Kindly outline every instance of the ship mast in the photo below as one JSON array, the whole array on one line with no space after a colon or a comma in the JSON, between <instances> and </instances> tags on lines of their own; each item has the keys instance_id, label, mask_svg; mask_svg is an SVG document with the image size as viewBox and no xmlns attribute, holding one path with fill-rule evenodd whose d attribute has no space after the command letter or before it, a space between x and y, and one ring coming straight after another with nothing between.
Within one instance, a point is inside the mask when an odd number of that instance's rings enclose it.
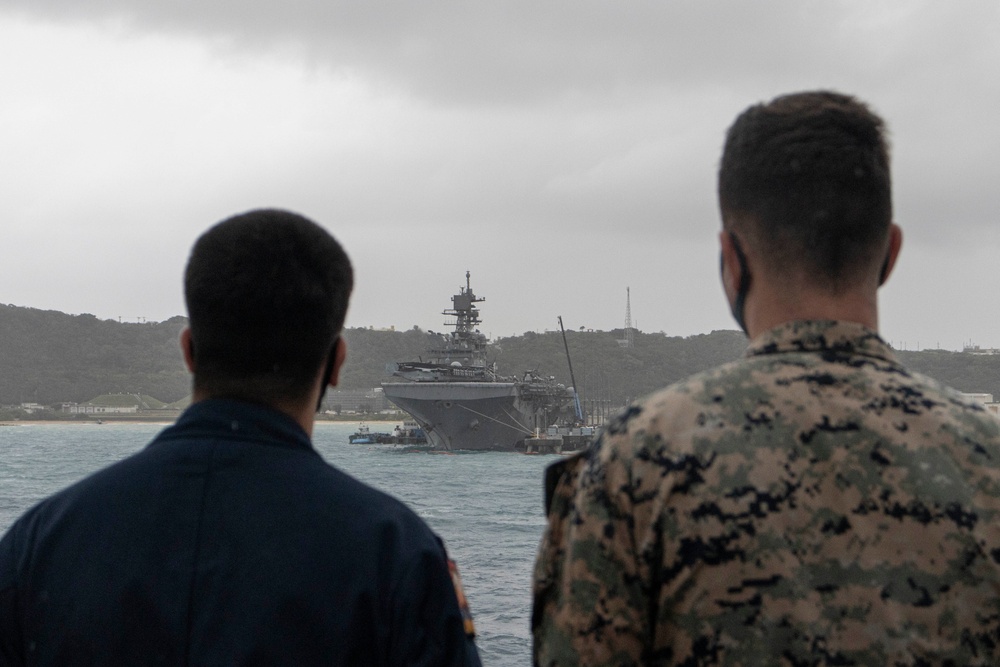
<instances>
[{"instance_id":1,"label":"ship mast","mask_svg":"<svg viewBox=\"0 0 1000 667\"><path fill-rule=\"evenodd\" d=\"M471 288L469 271L466 271L466 284L464 288L460 287L460 293L452 296L453 307L442 312L445 316L456 317L456 322L445 322L446 325L455 326L455 332L459 337L474 332L476 326L480 324L479 313L474 304L486 301L481 297L476 297Z\"/></svg>"}]
</instances>

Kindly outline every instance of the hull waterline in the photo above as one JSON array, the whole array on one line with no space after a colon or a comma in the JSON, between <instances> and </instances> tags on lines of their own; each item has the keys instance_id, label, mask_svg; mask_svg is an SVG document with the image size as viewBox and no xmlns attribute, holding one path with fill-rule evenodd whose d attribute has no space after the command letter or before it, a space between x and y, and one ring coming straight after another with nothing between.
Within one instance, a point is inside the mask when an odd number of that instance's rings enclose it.
<instances>
[{"instance_id":1,"label":"hull waterline","mask_svg":"<svg viewBox=\"0 0 1000 667\"><path fill-rule=\"evenodd\" d=\"M469 450L514 451L515 445L533 432L517 408L517 393L515 384L507 382L481 383L451 383L382 383L386 397L411 415L424 430L429 442L437 448L447 450Z\"/></svg>"}]
</instances>

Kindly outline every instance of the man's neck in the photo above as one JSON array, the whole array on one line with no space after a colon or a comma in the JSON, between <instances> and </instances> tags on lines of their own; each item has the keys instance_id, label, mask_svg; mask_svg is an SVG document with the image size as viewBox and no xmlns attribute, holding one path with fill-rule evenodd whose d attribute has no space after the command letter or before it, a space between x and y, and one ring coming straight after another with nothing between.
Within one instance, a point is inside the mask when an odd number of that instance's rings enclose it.
<instances>
[{"instance_id":1,"label":"man's neck","mask_svg":"<svg viewBox=\"0 0 1000 667\"><path fill-rule=\"evenodd\" d=\"M746 323L750 339L787 322L801 320L834 320L858 323L874 331L878 331L878 311L875 285L865 289L854 289L835 294L807 287L788 288L787 281L784 286L771 282L760 281L764 284L756 284L746 304Z\"/></svg>"}]
</instances>

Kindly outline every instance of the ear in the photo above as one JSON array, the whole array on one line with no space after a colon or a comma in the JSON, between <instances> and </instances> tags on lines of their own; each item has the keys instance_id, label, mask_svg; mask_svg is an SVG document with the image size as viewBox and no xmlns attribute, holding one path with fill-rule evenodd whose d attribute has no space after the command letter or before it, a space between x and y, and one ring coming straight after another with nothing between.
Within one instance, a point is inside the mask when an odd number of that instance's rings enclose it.
<instances>
[{"instance_id":1,"label":"ear","mask_svg":"<svg viewBox=\"0 0 1000 667\"><path fill-rule=\"evenodd\" d=\"M880 286L886 282L894 267L900 251L902 243L902 232L900 227L893 222L889 229L889 241L887 253L884 262L879 280Z\"/></svg>"},{"instance_id":2,"label":"ear","mask_svg":"<svg viewBox=\"0 0 1000 667\"><path fill-rule=\"evenodd\" d=\"M719 233L721 276L724 290L731 303L736 297L740 288L740 284L744 277L738 251L735 246L732 234L724 229Z\"/></svg>"},{"instance_id":3,"label":"ear","mask_svg":"<svg viewBox=\"0 0 1000 667\"><path fill-rule=\"evenodd\" d=\"M185 327L180 334L180 345L186 366L189 372L194 373L196 369L195 364L192 339L190 327Z\"/></svg>"},{"instance_id":4,"label":"ear","mask_svg":"<svg viewBox=\"0 0 1000 667\"><path fill-rule=\"evenodd\" d=\"M341 335L337 340L334 351L334 363L328 386L336 387L339 381L339 374L346 358L346 343Z\"/></svg>"}]
</instances>

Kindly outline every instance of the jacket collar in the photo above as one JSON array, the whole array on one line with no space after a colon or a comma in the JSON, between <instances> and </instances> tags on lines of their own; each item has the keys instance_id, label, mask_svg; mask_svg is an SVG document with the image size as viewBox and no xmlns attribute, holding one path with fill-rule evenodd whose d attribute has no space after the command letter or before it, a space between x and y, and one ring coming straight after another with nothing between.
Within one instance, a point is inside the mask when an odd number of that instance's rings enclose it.
<instances>
[{"instance_id":1,"label":"jacket collar","mask_svg":"<svg viewBox=\"0 0 1000 667\"><path fill-rule=\"evenodd\" d=\"M898 363L891 347L881 339L877 333L858 323L842 321L822 320L802 320L788 322L757 336L750 344L745 354L748 357L769 354L793 352L825 352L852 355L869 356L893 363Z\"/></svg>"},{"instance_id":2,"label":"jacket collar","mask_svg":"<svg viewBox=\"0 0 1000 667\"><path fill-rule=\"evenodd\" d=\"M270 407L233 399L213 398L198 401L186 409L173 426L163 432L163 437L197 437L230 438L294 448L313 449L309 437L297 422L287 415Z\"/></svg>"}]
</instances>

